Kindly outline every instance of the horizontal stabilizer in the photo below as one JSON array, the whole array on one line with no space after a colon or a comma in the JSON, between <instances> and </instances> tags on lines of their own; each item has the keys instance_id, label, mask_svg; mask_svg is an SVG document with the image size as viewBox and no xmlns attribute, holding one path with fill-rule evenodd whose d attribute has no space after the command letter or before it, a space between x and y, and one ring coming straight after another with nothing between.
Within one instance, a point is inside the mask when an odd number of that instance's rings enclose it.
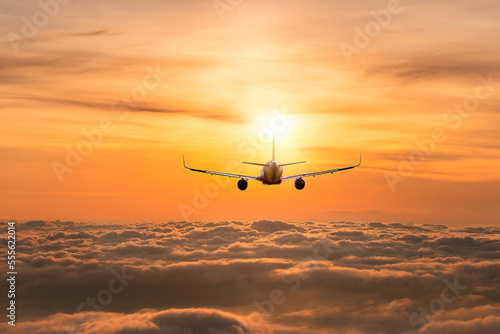
<instances>
[{"instance_id":1,"label":"horizontal stabilizer","mask_svg":"<svg viewBox=\"0 0 500 334\"><path fill-rule=\"evenodd\" d=\"M259 163L247 162L243 162L241 163L248 164L262 166L266 166L266 164Z\"/></svg>"},{"instance_id":2,"label":"horizontal stabilizer","mask_svg":"<svg viewBox=\"0 0 500 334\"><path fill-rule=\"evenodd\" d=\"M295 162L283 164L280 164L280 166L287 166L297 164L306 163L306 161L302 161L300 162Z\"/></svg>"}]
</instances>

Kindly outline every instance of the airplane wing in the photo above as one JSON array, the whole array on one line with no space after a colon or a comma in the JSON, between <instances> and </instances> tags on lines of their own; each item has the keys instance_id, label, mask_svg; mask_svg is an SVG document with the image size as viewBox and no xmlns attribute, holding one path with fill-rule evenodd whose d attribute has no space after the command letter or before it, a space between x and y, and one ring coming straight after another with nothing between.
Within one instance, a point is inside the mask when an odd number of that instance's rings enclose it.
<instances>
[{"instance_id":1,"label":"airplane wing","mask_svg":"<svg viewBox=\"0 0 500 334\"><path fill-rule=\"evenodd\" d=\"M337 172L350 169L357 167L361 164L361 153L360 155L360 159L358 164L353 166L346 167L335 169L328 170L310 173L300 174L282 177L283 181L291 179L295 179L303 177L314 176L325 174Z\"/></svg>"},{"instance_id":2,"label":"airplane wing","mask_svg":"<svg viewBox=\"0 0 500 334\"><path fill-rule=\"evenodd\" d=\"M259 178L260 177L235 174L220 172L211 171L198 169L192 168L186 166L184 156L183 157L183 163L185 168L190 170L192 171L206 173L213 175L217 175L229 177L234 177L248 179L255 180L259 180Z\"/></svg>"}]
</instances>

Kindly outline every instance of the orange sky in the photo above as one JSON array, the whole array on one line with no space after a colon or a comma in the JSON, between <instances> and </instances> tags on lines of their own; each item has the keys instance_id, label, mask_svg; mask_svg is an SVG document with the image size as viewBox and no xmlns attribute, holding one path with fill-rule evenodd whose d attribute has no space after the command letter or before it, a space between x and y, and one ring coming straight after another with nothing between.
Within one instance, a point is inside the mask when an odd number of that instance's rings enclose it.
<instances>
[{"instance_id":1,"label":"orange sky","mask_svg":"<svg viewBox=\"0 0 500 334\"><path fill-rule=\"evenodd\" d=\"M0 219L30 219L150 221L189 220L243 220L266 219L331 221L336 220L498 224L500 192L499 161L500 54L498 17L500 10L496 1L462 2L403 1L390 5L385 1L357 1L356 5L338 1L296 1L279 2L247 0L233 6L214 8L212 1L169 2L103 1L70 2L43 10L38 3L2 4L0 86ZM297 191L291 181L273 187L250 181L247 191L238 191L235 180L189 172L182 167L182 153L193 167L225 171L230 163L245 161L265 162L271 158L271 143L266 135L277 122L273 120L278 114L285 118L285 127L277 133L277 159L282 163L306 159L309 164L285 167L285 175L356 164L359 152L363 152L363 164L359 169L307 179L304 191ZM94 139L90 153L68 166L66 149L89 149L89 137ZM258 175L260 167L237 165L242 174ZM401 161L416 159L409 174Z\"/></svg>"}]
</instances>

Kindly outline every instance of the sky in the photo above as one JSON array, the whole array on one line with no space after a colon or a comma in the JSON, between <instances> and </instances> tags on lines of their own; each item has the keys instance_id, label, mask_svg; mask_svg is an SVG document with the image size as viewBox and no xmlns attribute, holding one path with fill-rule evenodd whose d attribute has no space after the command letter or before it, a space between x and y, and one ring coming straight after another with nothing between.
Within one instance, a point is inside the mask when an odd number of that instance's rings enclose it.
<instances>
[{"instance_id":1,"label":"sky","mask_svg":"<svg viewBox=\"0 0 500 334\"><path fill-rule=\"evenodd\" d=\"M0 218L4 220L60 220L108 222L224 221L282 220L327 222L340 220L475 225L498 225L500 192L499 163L500 47L498 42L500 9L497 1L338 1L300 0L271 2L259 0L229 1L46 1L0 2L0 93ZM182 167L182 154L190 167L224 171L234 169L246 175L259 175L260 167L239 164L243 161L266 162L271 158L271 131L276 132L276 159L282 163L305 160L309 163L285 168L286 175L354 165L363 151L363 165L353 170L307 179L305 189L297 192L291 180L275 187L250 181L247 191L238 191L235 180L190 172Z\"/></svg>"}]
</instances>

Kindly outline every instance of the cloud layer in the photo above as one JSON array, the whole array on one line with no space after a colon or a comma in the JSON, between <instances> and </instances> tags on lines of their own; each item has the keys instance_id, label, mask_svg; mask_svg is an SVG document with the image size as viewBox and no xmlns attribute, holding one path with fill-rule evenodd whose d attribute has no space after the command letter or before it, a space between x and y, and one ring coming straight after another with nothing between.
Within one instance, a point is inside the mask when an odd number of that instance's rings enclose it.
<instances>
[{"instance_id":1,"label":"cloud layer","mask_svg":"<svg viewBox=\"0 0 500 334\"><path fill-rule=\"evenodd\" d=\"M64 330L85 333L283 333L402 333L479 333L496 333L500 328L500 256L499 229L495 227L450 227L442 225L411 225L375 222L367 223L334 222L328 223L299 223L278 221L198 223L188 222L116 224L32 221L18 226L18 323L16 333L55 333Z\"/></svg>"}]
</instances>

